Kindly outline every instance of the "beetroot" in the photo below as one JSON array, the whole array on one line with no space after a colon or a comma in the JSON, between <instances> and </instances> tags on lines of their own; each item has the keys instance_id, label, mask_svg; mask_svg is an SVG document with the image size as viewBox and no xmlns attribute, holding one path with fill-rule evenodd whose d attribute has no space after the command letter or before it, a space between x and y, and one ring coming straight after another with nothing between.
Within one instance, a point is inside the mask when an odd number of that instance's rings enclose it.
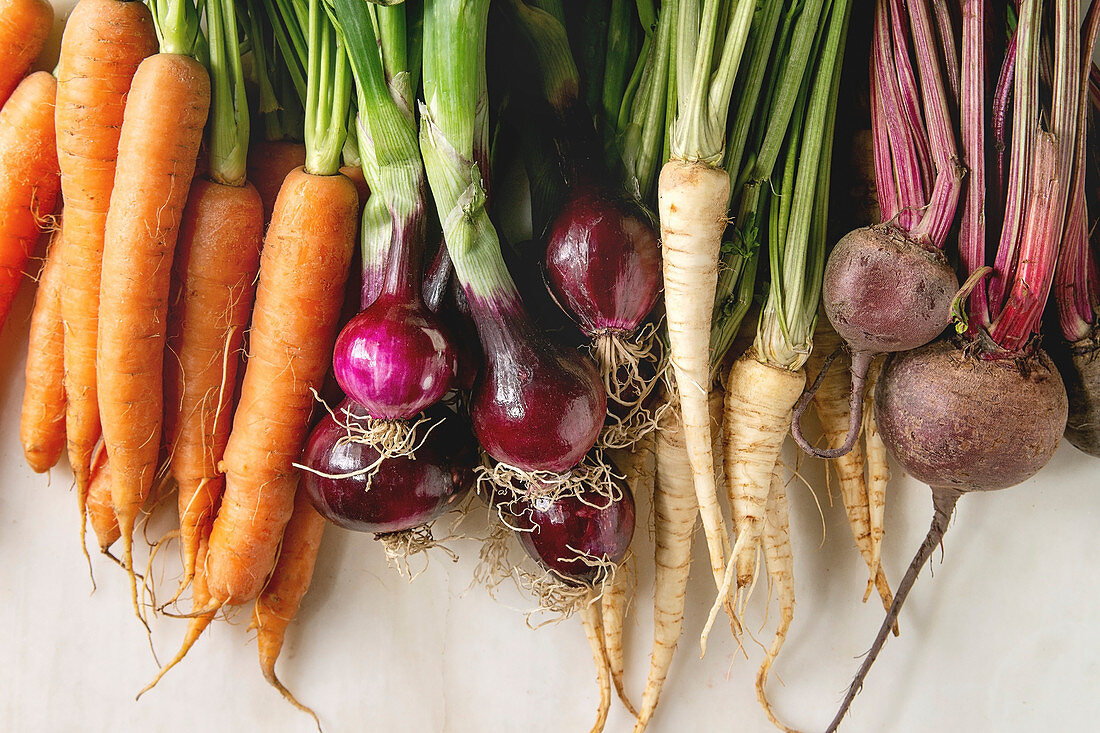
<instances>
[{"instance_id":1,"label":"beetroot","mask_svg":"<svg viewBox=\"0 0 1100 733\"><path fill-rule=\"evenodd\" d=\"M888 360L876 389L875 404L880 435L893 455L910 475L936 489L953 489L963 492L1004 489L1030 478L1051 459L1065 426L1068 408L1065 386L1051 359L1041 350L1029 357L998 359L979 358L944 340Z\"/></svg>"},{"instance_id":2,"label":"beetroot","mask_svg":"<svg viewBox=\"0 0 1100 733\"><path fill-rule=\"evenodd\" d=\"M809 453L827 458L834 458L849 452L857 438L862 419L863 389L868 369L876 354L901 352L921 346L936 338L950 324L952 301L959 288L958 279L939 249L919 245L891 224L856 229L841 239L833 249L825 268L822 293L825 312L835 330L848 344L852 352L851 428L843 446L828 451L813 447L802 437L800 418L816 389L817 380L796 406L793 414L792 433L801 447Z\"/></svg>"},{"instance_id":3,"label":"beetroot","mask_svg":"<svg viewBox=\"0 0 1100 733\"><path fill-rule=\"evenodd\" d=\"M1066 386L1069 402L1069 413L1064 437L1078 449L1095 457L1100 457L1100 347L1095 336L1069 345L1053 354Z\"/></svg>"},{"instance_id":4,"label":"beetroot","mask_svg":"<svg viewBox=\"0 0 1100 733\"><path fill-rule=\"evenodd\" d=\"M362 532L387 533L409 530L437 518L472 486L477 453L471 434L460 418L445 408L438 407L425 417L438 425L427 433L414 458L405 456L385 458L373 469L369 469L380 457L378 450L368 443L354 440L356 429L362 429L367 421L364 408L347 399L335 412L342 424L329 414L315 427L308 440L303 455L301 484L319 513L338 526Z\"/></svg>"},{"instance_id":5,"label":"beetroot","mask_svg":"<svg viewBox=\"0 0 1100 733\"><path fill-rule=\"evenodd\" d=\"M996 490L1013 486L1035 475L1052 457L1066 423L1068 407L1064 385L1050 358L1041 349L1030 355L1010 357L1000 353L984 353L976 343L962 349L948 340L941 340L906 353L893 355L884 366L875 394L875 408L880 434L889 451L908 473L932 488L934 515L929 531L900 584L890 609L843 702L828 731L837 729L882 647L918 575L942 540L959 497L968 492Z\"/></svg>"}]
</instances>

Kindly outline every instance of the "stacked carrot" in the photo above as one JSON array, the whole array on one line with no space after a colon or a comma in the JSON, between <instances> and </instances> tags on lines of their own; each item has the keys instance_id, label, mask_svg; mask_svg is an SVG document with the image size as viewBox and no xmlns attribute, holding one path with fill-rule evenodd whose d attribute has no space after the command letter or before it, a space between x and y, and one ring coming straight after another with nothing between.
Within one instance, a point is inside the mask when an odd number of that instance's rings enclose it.
<instances>
[{"instance_id":1,"label":"stacked carrot","mask_svg":"<svg viewBox=\"0 0 1100 733\"><path fill-rule=\"evenodd\" d=\"M274 143L294 151L289 165L247 164L250 130L238 21L250 21L252 53L263 60L259 31L270 18L240 17L235 0L176 0L148 5L120 0L79 0L65 28L56 76L44 71L22 78L41 51L52 24L52 8L43 0L0 0L0 279L0 319L3 323L41 234L51 235L32 316L20 436L27 462L38 473L56 466L67 445L79 497L81 545L89 519L103 554L121 539L120 564L129 575L133 608L144 624L146 615L134 570L133 533L153 495L169 482L177 485L183 577L172 601L189 589L194 610L180 658L224 606L253 602L264 676L293 702L273 671L287 629L310 582L324 523L304 495L296 497L297 467L315 398L328 370L359 211L356 185L339 172L343 139L315 139L304 171L302 145ZM346 116L349 78L323 11L313 7L313 29L326 54L296 60L315 85L336 73L344 84L309 101ZM323 197L320 215L304 216ZM272 207L275 218L260 251ZM250 358L242 358L250 325ZM287 72L272 61L265 73ZM266 203L257 189L279 195ZM246 178L256 169L257 187Z\"/></svg>"}]
</instances>

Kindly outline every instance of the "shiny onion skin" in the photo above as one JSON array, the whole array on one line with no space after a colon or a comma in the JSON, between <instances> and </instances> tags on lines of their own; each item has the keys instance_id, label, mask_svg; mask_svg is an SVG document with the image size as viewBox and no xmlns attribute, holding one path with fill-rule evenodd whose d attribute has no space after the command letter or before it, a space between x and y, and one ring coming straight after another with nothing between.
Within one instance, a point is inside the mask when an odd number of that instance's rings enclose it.
<instances>
[{"instance_id":1,"label":"shiny onion skin","mask_svg":"<svg viewBox=\"0 0 1100 733\"><path fill-rule=\"evenodd\" d=\"M582 185L575 188L548 228L544 267L548 287L560 306L570 314L584 333L590 337L609 332L633 332L642 324L656 302L661 282L661 264L658 237L649 214L638 203L608 188L595 185Z\"/></svg>"},{"instance_id":2,"label":"shiny onion skin","mask_svg":"<svg viewBox=\"0 0 1100 733\"><path fill-rule=\"evenodd\" d=\"M485 451L494 459L525 471L564 472L576 466L594 445L604 421L608 399L593 361L577 351L564 349L552 343L533 328L520 308L488 303L472 304L485 354L485 363L471 394L470 412L475 436ZM496 310L496 318L476 317L491 309Z\"/></svg>"},{"instance_id":3,"label":"shiny onion skin","mask_svg":"<svg viewBox=\"0 0 1100 733\"><path fill-rule=\"evenodd\" d=\"M524 531L517 532L522 547L542 567L550 570L569 583L589 584L599 579L601 563L619 564L624 558L635 530L635 506L633 496L625 484L620 483L621 497L614 501L605 496L589 492L584 496L569 494L555 499L547 496L531 499L516 499L504 509L514 513L514 526Z\"/></svg>"},{"instance_id":4,"label":"shiny onion skin","mask_svg":"<svg viewBox=\"0 0 1100 733\"><path fill-rule=\"evenodd\" d=\"M319 513L339 527L363 532L388 533L411 529L435 519L456 503L472 485L477 456L476 446L463 419L443 407L437 407L424 416L430 421L419 428L425 432L430 425L443 421L428 433L412 457L387 458L369 478L366 473L338 478L328 478L317 473L336 475L351 473L371 465L380 455L370 444L348 440L349 428L338 424L331 414L325 416L310 435L303 454L301 483ZM365 410L348 399L334 412L354 430L359 423L353 416L363 415Z\"/></svg>"},{"instance_id":5,"label":"shiny onion skin","mask_svg":"<svg viewBox=\"0 0 1100 733\"><path fill-rule=\"evenodd\" d=\"M439 401L455 384L458 367L458 359L450 334L439 318L419 301L383 294L371 306L354 317L341 332L335 345L333 362L336 379L348 397L363 406L371 417L381 420L409 419Z\"/></svg>"}]
</instances>

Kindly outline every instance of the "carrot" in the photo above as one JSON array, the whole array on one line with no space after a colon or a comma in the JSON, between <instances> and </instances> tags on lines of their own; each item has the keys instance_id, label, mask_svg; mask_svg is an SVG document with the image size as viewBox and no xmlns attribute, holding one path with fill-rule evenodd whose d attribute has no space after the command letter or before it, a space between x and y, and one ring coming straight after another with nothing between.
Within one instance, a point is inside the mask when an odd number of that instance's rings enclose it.
<instances>
[{"instance_id":1,"label":"carrot","mask_svg":"<svg viewBox=\"0 0 1100 733\"><path fill-rule=\"evenodd\" d=\"M300 489L296 494L292 517L286 527L279 553L279 559L268 583L254 604L252 627L256 627L260 666L266 680L280 692L284 698L299 709L310 714L320 729L320 724L314 711L298 702L276 676L275 665L283 645L287 628L294 618L301 602L310 585L326 521L313 507L306 492Z\"/></svg>"},{"instance_id":2,"label":"carrot","mask_svg":"<svg viewBox=\"0 0 1100 733\"><path fill-rule=\"evenodd\" d=\"M784 642L793 619L795 599L793 573L793 558L790 541L788 500L780 462L777 461L774 467L767 502L765 524L762 540L764 555L770 583L776 590L780 608L780 619L771 645L756 675L755 685L757 697L770 721L781 730L792 731L776 718L767 699L765 688L769 672Z\"/></svg>"},{"instance_id":3,"label":"carrot","mask_svg":"<svg viewBox=\"0 0 1100 733\"><path fill-rule=\"evenodd\" d=\"M112 470L112 498L122 535L122 562L130 573L135 610L137 603L132 562L132 532L139 511L151 489L158 465L163 414L163 358L173 253L210 103L209 77L204 67L188 55L161 52L142 61L132 80L120 137L116 179L106 224L102 264L97 364L98 393L104 439Z\"/></svg>"},{"instance_id":4,"label":"carrot","mask_svg":"<svg viewBox=\"0 0 1100 733\"><path fill-rule=\"evenodd\" d=\"M76 480L83 544L84 512L92 452L101 435L95 365L98 330L99 294L105 223L115 175L115 165L127 91L140 61L158 49L151 14L143 4L118 0L80 0L70 15L61 42L55 117L57 136L57 150L67 229L61 275L62 287L61 310L65 330L64 349L67 449Z\"/></svg>"},{"instance_id":5,"label":"carrot","mask_svg":"<svg viewBox=\"0 0 1100 733\"><path fill-rule=\"evenodd\" d=\"M211 604L211 596L208 588L204 562L208 551L208 535L203 535L200 539L197 554L196 570L191 582L192 596L192 612L183 643L174 658L162 666L152 681L137 694L137 698L141 697L144 693L153 688L168 671L182 660L213 620L217 612L217 607Z\"/></svg>"},{"instance_id":6,"label":"carrot","mask_svg":"<svg viewBox=\"0 0 1100 733\"><path fill-rule=\"evenodd\" d=\"M692 538L697 512L697 503L681 418L677 406L671 406L661 414L656 435L656 479L653 496L655 543L654 639L648 676L634 733L645 730L656 709L676 648L682 627L692 549Z\"/></svg>"},{"instance_id":7,"label":"carrot","mask_svg":"<svg viewBox=\"0 0 1100 733\"><path fill-rule=\"evenodd\" d=\"M340 172L351 180L355 186L361 203L366 201L370 195L370 188L361 166L344 165L340 168Z\"/></svg>"},{"instance_id":8,"label":"carrot","mask_svg":"<svg viewBox=\"0 0 1100 733\"><path fill-rule=\"evenodd\" d=\"M59 190L59 175L54 135L53 112L57 86L55 78L47 72L36 72L23 80L0 112L0 328L5 322L18 288L23 279L27 261L35 247L43 227L53 213Z\"/></svg>"},{"instance_id":9,"label":"carrot","mask_svg":"<svg viewBox=\"0 0 1100 733\"><path fill-rule=\"evenodd\" d=\"M0 0L0 106L3 106L39 54L51 30L54 16L52 5L45 0Z\"/></svg>"},{"instance_id":10,"label":"carrot","mask_svg":"<svg viewBox=\"0 0 1100 733\"><path fill-rule=\"evenodd\" d=\"M288 175L279 195L264 244L250 337L250 356L223 463L227 479L222 504L213 526L207 560L210 590L217 603L241 604L257 597L274 564L279 541L291 514L298 473L293 464L302 449L313 404L312 390L320 388L328 368L357 226L358 202L354 184L342 175L313 175L300 168Z\"/></svg>"},{"instance_id":11,"label":"carrot","mask_svg":"<svg viewBox=\"0 0 1100 733\"><path fill-rule=\"evenodd\" d=\"M98 541L101 552L108 554L109 549L120 536L119 526L111 500L111 470L102 442L95 452L91 466L91 474L86 507L90 522Z\"/></svg>"},{"instance_id":12,"label":"carrot","mask_svg":"<svg viewBox=\"0 0 1100 733\"><path fill-rule=\"evenodd\" d=\"M260 141L250 147L247 160L247 179L253 183L263 203L264 221L265 227L270 222L276 199L287 175L296 168L305 165L306 152L304 144L287 141Z\"/></svg>"},{"instance_id":13,"label":"carrot","mask_svg":"<svg viewBox=\"0 0 1100 733\"><path fill-rule=\"evenodd\" d=\"M668 335L687 448L699 510L708 544L712 573L720 587L730 546L728 535L718 502L711 442L711 428L708 402L711 369L709 343L713 302L700 293L713 293L717 285L719 247L726 224L726 205L730 189L729 176L724 170L701 163L672 159L661 170L658 195L663 251L664 282Z\"/></svg>"},{"instance_id":14,"label":"carrot","mask_svg":"<svg viewBox=\"0 0 1100 733\"><path fill-rule=\"evenodd\" d=\"M30 324L24 395L20 420L20 438L26 460L33 470L39 473L46 472L58 462L65 447L65 403L63 359L63 331L60 310L60 288L63 235L60 228L54 232L40 277Z\"/></svg>"},{"instance_id":15,"label":"carrot","mask_svg":"<svg viewBox=\"0 0 1100 733\"><path fill-rule=\"evenodd\" d=\"M184 576L181 587L189 582L195 570L195 559L202 530L213 521L215 504L223 492L224 478L217 467L222 458L231 427L233 400L244 335L251 313L262 238L263 217L261 199L252 185L230 186L199 179L194 181L183 216L175 260L165 367L165 435L169 450L169 469L177 483Z\"/></svg>"},{"instance_id":16,"label":"carrot","mask_svg":"<svg viewBox=\"0 0 1100 733\"><path fill-rule=\"evenodd\" d=\"M600 697L596 722L591 729L591 733L601 733L605 726L607 717L610 707L610 691L611 687L608 661L604 647L599 606L593 599L583 605L581 609L581 619L597 669L597 679Z\"/></svg>"}]
</instances>

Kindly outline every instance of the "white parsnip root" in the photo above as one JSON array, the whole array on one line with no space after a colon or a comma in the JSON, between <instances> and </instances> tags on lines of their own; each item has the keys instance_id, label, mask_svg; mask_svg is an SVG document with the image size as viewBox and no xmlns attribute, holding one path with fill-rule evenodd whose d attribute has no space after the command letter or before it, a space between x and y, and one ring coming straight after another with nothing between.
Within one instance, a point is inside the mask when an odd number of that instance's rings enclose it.
<instances>
[{"instance_id":1,"label":"white parsnip root","mask_svg":"<svg viewBox=\"0 0 1100 733\"><path fill-rule=\"evenodd\" d=\"M622 703L633 716L637 717L638 713L626 693L624 681L625 668L623 635L625 611L633 595L636 578L631 570L632 564L624 560L611 582L607 584L601 597L604 645L615 690ZM634 497L637 517L643 516L642 507L650 504L655 475L654 457L655 433L651 430L640 438L632 449L610 450L612 461L624 477Z\"/></svg>"},{"instance_id":2,"label":"white parsnip root","mask_svg":"<svg viewBox=\"0 0 1100 733\"><path fill-rule=\"evenodd\" d=\"M790 538L788 501L781 462L777 461L773 470L771 486L766 507L766 517L762 542L770 586L775 590L779 605L780 619L771 645L757 673L755 684L757 697L770 721L782 730L792 733L791 729L779 721L770 706L765 689L770 670L784 642L793 619L795 599L793 572L793 556Z\"/></svg>"},{"instance_id":3,"label":"white parsnip root","mask_svg":"<svg viewBox=\"0 0 1100 733\"><path fill-rule=\"evenodd\" d=\"M870 506L869 485L865 473L866 461L863 446L858 439L849 452L828 462L835 469L849 525L857 547L869 569L869 580L863 601L866 601L872 589L877 589L885 609L889 609L893 596L884 573L873 555L873 528ZM851 383L849 373L850 357L843 351L830 366L813 398L813 403L829 449L844 445L850 426L850 395ZM806 366L807 374L817 375L825 359L841 344L840 338L823 317L818 323L814 349Z\"/></svg>"},{"instance_id":4,"label":"white parsnip root","mask_svg":"<svg viewBox=\"0 0 1100 733\"><path fill-rule=\"evenodd\" d=\"M590 598L580 609L581 618L597 670L597 678L599 690L599 704L596 721L592 728L590 733L601 733L605 726L610 707L611 695L610 675L607 657L604 648L600 607L594 598Z\"/></svg>"},{"instance_id":5,"label":"white parsnip root","mask_svg":"<svg viewBox=\"0 0 1100 733\"><path fill-rule=\"evenodd\" d=\"M874 408L874 392L884 359L880 357L873 362L868 374L864 400L864 437L866 449L867 475L871 549L871 570L873 574L881 575L881 548L885 532L884 521L886 494L886 487L890 477L890 473L885 446L879 433Z\"/></svg>"},{"instance_id":6,"label":"white parsnip root","mask_svg":"<svg viewBox=\"0 0 1100 733\"><path fill-rule=\"evenodd\" d=\"M793 371L763 363L754 346L733 364L726 384L723 438L725 477L737 535L722 585L701 637L701 645L705 651L706 639L721 604L726 602L735 576L739 591L750 583L755 572L755 560L763 532L767 500L772 482L772 474L784 439L789 430L792 408L805 386L804 370ZM739 599L742 609L747 599L747 593Z\"/></svg>"},{"instance_id":7,"label":"white parsnip root","mask_svg":"<svg viewBox=\"0 0 1100 733\"><path fill-rule=\"evenodd\" d=\"M729 175L724 169L674 158L662 168L659 180L658 204L661 226L665 305L671 357L684 428L685 442L693 475L693 484L708 546L711 565L716 584L720 586L730 548L729 536L718 501L711 443L712 428L707 404L711 383L710 335L714 294L717 284L717 269L721 238L727 223L727 204L730 190Z\"/></svg>"},{"instance_id":8,"label":"white parsnip root","mask_svg":"<svg viewBox=\"0 0 1100 733\"><path fill-rule=\"evenodd\" d=\"M645 730L655 711L681 633L692 550L692 538L697 512L697 503L679 409L674 406L662 413L656 436L656 481L653 494L655 543L654 639L648 676L634 733L640 733Z\"/></svg>"}]
</instances>

